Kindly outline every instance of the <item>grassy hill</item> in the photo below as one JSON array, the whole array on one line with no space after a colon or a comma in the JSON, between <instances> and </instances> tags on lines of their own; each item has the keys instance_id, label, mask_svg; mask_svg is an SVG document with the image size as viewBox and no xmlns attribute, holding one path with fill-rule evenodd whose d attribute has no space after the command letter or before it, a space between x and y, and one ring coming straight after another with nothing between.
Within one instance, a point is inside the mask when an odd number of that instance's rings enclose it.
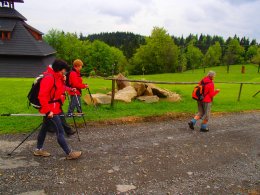
<instances>
[{"instance_id":1,"label":"grassy hill","mask_svg":"<svg viewBox=\"0 0 260 195\"><path fill-rule=\"evenodd\" d=\"M234 65L230 67L230 73L226 74L226 67L224 66L208 68L206 71L213 70L217 72L215 87L221 90L214 100L212 112L235 112L251 110L260 110L260 94L254 98L251 97L260 89L260 85L253 85L251 84L245 85L244 84L240 102L237 101L238 94L240 85L236 84L219 84L216 82L260 82L260 75L257 71L257 66L253 65L246 65L246 73L241 75L241 65ZM191 99L191 92L195 85L158 85L162 87L178 93L182 95L182 101L177 103L171 103L162 101L158 103L148 104L136 101L130 104L118 102L116 103L114 108L111 109L109 105L101 106L96 110L91 106L83 105L83 110L86 114L87 121L100 120L130 116L147 116L162 115L166 113L196 113L196 102ZM0 88L1 92L0 97L0 114L7 113L37 113L37 110L31 107L28 108L26 96L34 79L22 78L0 78L1 87ZM0 133L19 132L27 132L40 123L41 117L37 118L29 117L0 117ZM193 72L189 71L182 73L167 74L130 76L129 79L141 79L157 81L185 82L194 81L199 81L205 74L203 69L198 69ZM100 78L83 78L89 85L92 93L103 93L111 91L111 82ZM64 111L67 112L67 101L64 107ZM84 89L83 94L84 95L88 92Z\"/></svg>"}]
</instances>

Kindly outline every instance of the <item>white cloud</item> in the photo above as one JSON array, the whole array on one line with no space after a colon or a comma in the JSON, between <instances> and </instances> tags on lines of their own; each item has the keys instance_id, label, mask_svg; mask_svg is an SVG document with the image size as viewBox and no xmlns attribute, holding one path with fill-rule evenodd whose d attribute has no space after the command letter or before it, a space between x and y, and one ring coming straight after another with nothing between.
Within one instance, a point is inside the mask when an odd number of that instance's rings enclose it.
<instances>
[{"instance_id":1,"label":"white cloud","mask_svg":"<svg viewBox=\"0 0 260 195\"><path fill-rule=\"evenodd\" d=\"M49 29L54 28L71 32L82 32L83 34L94 33L118 31L127 31L145 35L149 35L154 26L164 27L170 34L178 36L191 34L207 34L224 36L224 38L235 35L256 38L260 43L260 21L259 23L260 14L259 10L260 6L260 0L170 0L134 0L128 1L112 0L108 1L102 0L79 0L75 1L63 0L56 0L54 4L52 0L39 1L33 0L25 0L25 4L17 4L15 8L28 19L28 23L46 33Z\"/></svg>"}]
</instances>

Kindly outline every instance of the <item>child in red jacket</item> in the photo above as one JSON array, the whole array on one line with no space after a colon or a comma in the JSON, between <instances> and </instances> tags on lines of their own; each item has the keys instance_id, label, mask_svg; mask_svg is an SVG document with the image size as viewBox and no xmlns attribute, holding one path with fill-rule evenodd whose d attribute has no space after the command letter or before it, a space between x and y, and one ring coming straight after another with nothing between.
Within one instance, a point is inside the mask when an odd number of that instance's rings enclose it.
<instances>
[{"instance_id":1,"label":"child in red jacket","mask_svg":"<svg viewBox=\"0 0 260 195\"><path fill-rule=\"evenodd\" d=\"M202 81L205 85L204 90L204 99L201 101L197 101L198 105L198 113L188 124L191 129L194 130L194 127L197 121L198 120L202 119L202 122L200 131L205 132L209 131L208 124L207 124L210 117L211 107L213 99L214 96L218 94L220 90L219 89L215 90L213 81L216 75L217 74L213 71L209 71L209 72L206 77L205 77L199 82L201 83Z\"/></svg>"},{"instance_id":2,"label":"child in red jacket","mask_svg":"<svg viewBox=\"0 0 260 195\"><path fill-rule=\"evenodd\" d=\"M87 84L83 84L83 82L80 71L81 71L83 64L84 63L80 60L78 59L73 62L73 66L72 70L69 75L69 87L77 89L74 91L69 92L70 98L71 99L68 110L68 115L72 115L73 112L75 108L77 108L77 112L80 113L82 113L81 103L81 99L82 89L88 88L88 86Z\"/></svg>"}]
</instances>

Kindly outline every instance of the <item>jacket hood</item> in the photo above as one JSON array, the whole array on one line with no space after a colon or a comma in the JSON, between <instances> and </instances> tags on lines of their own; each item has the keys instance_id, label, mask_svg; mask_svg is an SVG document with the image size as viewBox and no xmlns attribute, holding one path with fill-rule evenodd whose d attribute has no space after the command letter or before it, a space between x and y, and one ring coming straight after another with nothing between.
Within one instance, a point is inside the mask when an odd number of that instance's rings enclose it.
<instances>
[{"instance_id":1,"label":"jacket hood","mask_svg":"<svg viewBox=\"0 0 260 195\"><path fill-rule=\"evenodd\" d=\"M208 76L204 78L203 81L205 83L213 83L213 80L209 77Z\"/></svg>"}]
</instances>

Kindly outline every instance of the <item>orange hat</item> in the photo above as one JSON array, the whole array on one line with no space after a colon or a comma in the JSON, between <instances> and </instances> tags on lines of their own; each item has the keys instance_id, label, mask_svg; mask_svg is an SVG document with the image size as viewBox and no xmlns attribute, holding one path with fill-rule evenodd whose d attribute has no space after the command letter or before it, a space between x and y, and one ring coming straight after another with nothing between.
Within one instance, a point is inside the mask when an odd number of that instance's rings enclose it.
<instances>
[{"instance_id":1,"label":"orange hat","mask_svg":"<svg viewBox=\"0 0 260 195\"><path fill-rule=\"evenodd\" d=\"M79 59L75 59L77 60L74 60L73 65L74 67L83 66L83 62Z\"/></svg>"}]
</instances>

